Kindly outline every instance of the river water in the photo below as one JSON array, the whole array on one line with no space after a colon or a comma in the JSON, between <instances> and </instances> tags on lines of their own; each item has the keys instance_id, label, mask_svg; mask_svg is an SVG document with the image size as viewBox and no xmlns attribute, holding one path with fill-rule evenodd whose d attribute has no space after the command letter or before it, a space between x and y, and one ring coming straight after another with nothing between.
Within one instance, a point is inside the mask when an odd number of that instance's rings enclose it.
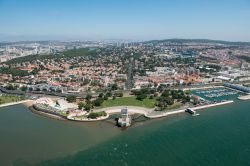
<instances>
[{"instance_id":1,"label":"river water","mask_svg":"<svg viewBox=\"0 0 250 166\"><path fill-rule=\"evenodd\" d=\"M0 121L0 165L37 165L41 166L68 165L91 165L102 166L118 165L131 166L146 165L194 166L198 165L203 166L250 166L250 101L241 101L237 100L232 104L216 107L198 111L200 116L193 117L185 113L155 120L140 123L124 131L122 131L110 124L105 122L91 123L80 123L54 120L36 115L30 112L25 106L21 105L13 106L0 109L1 120Z\"/></svg>"}]
</instances>

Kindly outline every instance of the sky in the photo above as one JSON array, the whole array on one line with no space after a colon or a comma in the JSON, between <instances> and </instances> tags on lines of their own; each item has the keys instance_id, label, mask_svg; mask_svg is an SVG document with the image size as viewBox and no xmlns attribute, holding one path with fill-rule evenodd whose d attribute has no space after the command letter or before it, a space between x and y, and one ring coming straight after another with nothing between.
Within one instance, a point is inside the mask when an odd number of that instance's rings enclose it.
<instances>
[{"instance_id":1,"label":"sky","mask_svg":"<svg viewBox=\"0 0 250 166\"><path fill-rule=\"evenodd\" d=\"M234 41L250 41L250 0L0 0L0 41L35 40L107 40L116 39L139 40L165 39L172 38L183 38L216 39Z\"/></svg>"}]
</instances>

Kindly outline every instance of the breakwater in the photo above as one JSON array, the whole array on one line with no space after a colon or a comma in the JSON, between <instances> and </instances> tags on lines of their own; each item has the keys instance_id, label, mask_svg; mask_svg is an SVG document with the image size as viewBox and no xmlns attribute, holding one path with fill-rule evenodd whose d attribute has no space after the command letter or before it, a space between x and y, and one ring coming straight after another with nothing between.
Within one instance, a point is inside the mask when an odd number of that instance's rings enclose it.
<instances>
[{"instance_id":1,"label":"breakwater","mask_svg":"<svg viewBox=\"0 0 250 166\"><path fill-rule=\"evenodd\" d=\"M246 95L244 96L239 96L238 99L243 100L249 100L250 99L250 95Z\"/></svg>"}]
</instances>

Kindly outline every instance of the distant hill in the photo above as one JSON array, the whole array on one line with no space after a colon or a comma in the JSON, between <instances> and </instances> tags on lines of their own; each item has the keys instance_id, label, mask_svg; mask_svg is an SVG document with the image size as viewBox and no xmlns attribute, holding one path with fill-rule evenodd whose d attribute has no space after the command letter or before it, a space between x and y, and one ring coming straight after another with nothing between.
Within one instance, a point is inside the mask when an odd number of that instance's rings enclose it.
<instances>
[{"instance_id":1,"label":"distant hill","mask_svg":"<svg viewBox=\"0 0 250 166\"><path fill-rule=\"evenodd\" d=\"M81 48L79 49L74 49L65 51L55 54L47 54L35 55L31 55L20 57L13 59L10 60L5 62L4 63L8 65L17 63L30 62L38 60L52 59L67 58L71 58L75 57L84 56L93 55L94 53L95 52L87 48Z\"/></svg>"},{"instance_id":2,"label":"distant hill","mask_svg":"<svg viewBox=\"0 0 250 166\"><path fill-rule=\"evenodd\" d=\"M18 41L14 42L0 42L0 46L10 45L21 44L30 44L35 43L44 44L48 44L52 41Z\"/></svg>"},{"instance_id":3,"label":"distant hill","mask_svg":"<svg viewBox=\"0 0 250 166\"><path fill-rule=\"evenodd\" d=\"M183 44L186 43L205 43L218 44L235 45L239 45L250 46L250 42L233 42L229 41L217 40L201 39L164 39L162 40L152 40L144 42L145 43L152 43L154 44L167 42Z\"/></svg>"}]
</instances>

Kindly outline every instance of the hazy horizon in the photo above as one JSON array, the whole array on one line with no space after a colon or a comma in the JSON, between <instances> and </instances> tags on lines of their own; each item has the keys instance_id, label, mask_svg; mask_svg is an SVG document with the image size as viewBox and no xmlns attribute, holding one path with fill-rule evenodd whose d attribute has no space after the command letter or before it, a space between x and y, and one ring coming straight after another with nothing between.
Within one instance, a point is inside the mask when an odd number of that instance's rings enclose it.
<instances>
[{"instance_id":1,"label":"hazy horizon","mask_svg":"<svg viewBox=\"0 0 250 166\"><path fill-rule=\"evenodd\" d=\"M26 42L44 42L48 41L61 42L72 42L76 41L83 42L87 41L94 42L99 42L97 41L103 42L101 41L106 42L104 41L109 42L144 42L157 40L161 41L162 40L204 40L217 41L234 42L250 43L250 41L231 40L216 39L200 38L166 38L150 39L146 39L142 40L138 39L121 39L117 38L111 39L90 39L84 38L80 39L68 38L63 39L49 38L38 38L30 39L20 38L20 41L19 39L11 40L12 39L6 40L0 40L0 43L5 43Z\"/></svg>"},{"instance_id":2,"label":"hazy horizon","mask_svg":"<svg viewBox=\"0 0 250 166\"><path fill-rule=\"evenodd\" d=\"M177 38L180 39L205 39L250 42L250 21L250 0L224 0L218 1L214 0L208 1L198 0L178 1L162 0L143 0L135 1L129 0L125 1L107 0L106 1L100 0L82 1L76 0L72 1L66 0L47 0L39 1L25 0L21 1L15 0L0 0L0 19L1 23L0 30L0 41L27 41L50 40L133 40L140 41Z\"/></svg>"}]
</instances>

